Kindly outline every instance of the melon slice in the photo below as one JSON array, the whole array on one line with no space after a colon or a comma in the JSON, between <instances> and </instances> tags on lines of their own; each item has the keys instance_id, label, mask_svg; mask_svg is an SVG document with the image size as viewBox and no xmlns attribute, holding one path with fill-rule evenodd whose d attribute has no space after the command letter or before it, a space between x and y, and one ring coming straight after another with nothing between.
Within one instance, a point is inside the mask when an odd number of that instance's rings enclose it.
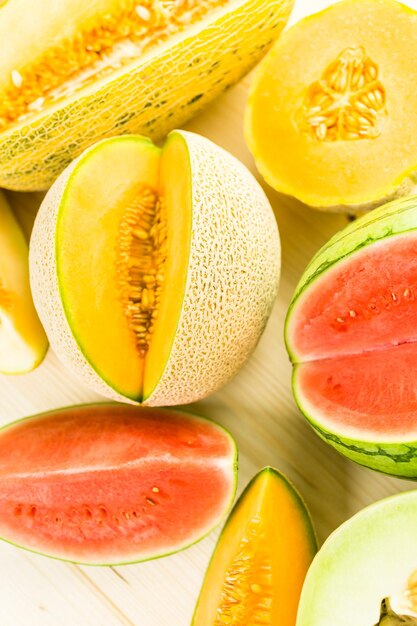
<instances>
[{"instance_id":1,"label":"melon slice","mask_svg":"<svg viewBox=\"0 0 417 626\"><path fill-rule=\"evenodd\" d=\"M346 210L350 212L373 208L399 196L409 195L415 186L417 168L416 95L415 85L417 78L417 12L394 0L344 0L300 21L284 33L256 70L246 112L245 133L247 142L261 174L274 189L292 196L311 206L325 210Z\"/></svg>"},{"instance_id":2,"label":"melon slice","mask_svg":"<svg viewBox=\"0 0 417 626\"><path fill-rule=\"evenodd\" d=\"M297 626L417 626L417 544L415 530L417 511L417 491L412 491L391 497L373 504L354 516L335 531L323 545L314 559L304 583L296 622Z\"/></svg>"},{"instance_id":3,"label":"melon slice","mask_svg":"<svg viewBox=\"0 0 417 626\"><path fill-rule=\"evenodd\" d=\"M89 0L61 0L54 2L47 0L14 0L0 4L0 40L2 44L2 61L0 71L0 151L2 155L0 186L18 190L47 189L70 161L86 148L102 138L130 132L150 133L153 138L163 137L170 130L180 125L237 80L253 66L284 27L292 8L293 0Z\"/></svg>"},{"instance_id":4,"label":"melon slice","mask_svg":"<svg viewBox=\"0 0 417 626\"><path fill-rule=\"evenodd\" d=\"M316 540L310 517L303 500L290 482L281 474L268 466L258 473L249 484L239 499L227 521L209 565L194 615L193 626L243 626L263 624L294 626L301 589L308 568L316 551Z\"/></svg>"},{"instance_id":5,"label":"melon slice","mask_svg":"<svg viewBox=\"0 0 417 626\"><path fill-rule=\"evenodd\" d=\"M53 347L65 362L100 392L113 398L155 405L177 404L194 401L213 391L230 379L252 352L264 328L275 297L279 275L279 237L272 210L261 188L244 166L206 139L189 133L176 131L170 135L162 151L142 136L129 136L105 140L85 152L57 181L47 195L36 220L31 241L31 280L35 303Z\"/></svg>"},{"instance_id":6,"label":"melon slice","mask_svg":"<svg viewBox=\"0 0 417 626\"><path fill-rule=\"evenodd\" d=\"M359 463L387 473L411 477L417 477L417 202L416 197L391 203L358 220L333 238L313 259L300 281L290 307L286 324L286 343L294 365L293 378L294 394L299 407L319 434L340 451Z\"/></svg>"},{"instance_id":7,"label":"melon slice","mask_svg":"<svg viewBox=\"0 0 417 626\"><path fill-rule=\"evenodd\" d=\"M198 540L216 525L230 506L235 493L237 457L234 441L226 431L208 420L183 413L137 408L124 405L101 404L73 407L47 413L13 423L0 430L0 536L7 541L28 549L61 559L92 564L110 564L146 560L177 551Z\"/></svg>"},{"instance_id":8,"label":"melon slice","mask_svg":"<svg viewBox=\"0 0 417 626\"><path fill-rule=\"evenodd\" d=\"M0 191L0 372L6 374L18 374L32 370L44 359L48 346L48 342L34 307L29 285L28 246L24 236L3 194Z\"/></svg>"}]
</instances>

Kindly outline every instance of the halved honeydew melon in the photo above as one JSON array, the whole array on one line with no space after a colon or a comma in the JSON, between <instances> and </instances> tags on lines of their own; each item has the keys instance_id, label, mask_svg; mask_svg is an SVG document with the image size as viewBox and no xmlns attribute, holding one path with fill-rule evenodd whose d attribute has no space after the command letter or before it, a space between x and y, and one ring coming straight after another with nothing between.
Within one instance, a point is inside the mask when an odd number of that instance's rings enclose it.
<instances>
[{"instance_id":1,"label":"halved honeydew melon","mask_svg":"<svg viewBox=\"0 0 417 626\"><path fill-rule=\"evenodd\" d=\"M11 0L0 8L0 37L3 53L0 75L0 150L2 157L0 183L3 187L19 190L46 189L75 156L100 139L128 132L138 132L158 138L182 123L236 81L253 66L285 25L294 0L131 0L95 0L87 3L80 0L62 0L58 3L40 0L34 4L25 0Z\"/></svg>"},{"instance_id":2,"label":"halved honeydew melon","mask_svg":"<svg viewBox=\"0 0 417 626\"><path fill-rule=\"evenodd\" d=\"M35 368L43 360L49 344L34 307L29 285L28 246L24 236L3 194L0 191L0 372L6 374L15 374L27 372Z\"/></svg>"},{"instance_id":3,"label":"halved honeydew melon","mask_svg":"<svg viewBox=\"0 0 417 626\"><path fill-rule=\"evenodd\" d=\"M270 206L260 186L242 164L206 139L182 130L171 133L162 151L141 136L127 136L104 140L88 150L65 171L48 193L36 220L31 242L31 281L36 305L53 347L65 362L99 391L115 399L139 401L152 406L190 402L211 393L234 375L252 352L266 324L276 292L279 275L280 246L276 223Z\"/></svg>"},{"instance_id":4,"label":"halved honeydew melon","mask_svg":"<svg viewBox=\"0 0 417 626\"><path fill-rule=\"evenodd\" d=\"M293 386L295 398L301 410L321 437L351 459L369 467L391 474L413 478L417 477L417 290L417 198L412 196L383 206L357 221L338 234L316 254L303 275L295 292L286 320L286 343L293 365Z\"/></svg>"}]
</instances>

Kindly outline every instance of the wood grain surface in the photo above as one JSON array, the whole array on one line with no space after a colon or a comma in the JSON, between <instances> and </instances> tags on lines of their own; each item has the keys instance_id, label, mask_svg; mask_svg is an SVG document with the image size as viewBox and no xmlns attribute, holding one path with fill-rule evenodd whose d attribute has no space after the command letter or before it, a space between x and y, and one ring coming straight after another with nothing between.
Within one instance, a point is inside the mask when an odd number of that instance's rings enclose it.
<instances>
[{"instance_id":1,"label":"wood grain surface","mask_svg":"<svg viewBox=\"0 0 417 626\"><path fill-rule=\"evenodd\" d=\"M278 221L282 244L282 272L279 295L266 331L253 357L230 384L214 395L193 406L194 411L213 418L230 429L239 444L239 491L259 468L269 464L285 472L301 491L311 511L321 542L338 525L365 505L387 495L413 488L413 484L384 476L357 466L341 457L317 437L299 413L292 398L290 382L291 370L283 344L283 321L292 292L304 267L315 252L332 234L346 224L346 217L312 211L299 203L279 195L264 185ZM0 626L188 626L205 570L217 537L215 532L192 548L179 554L147 563L120 567L88 567L62 563L18 549L6 543L0 543ZM52 408L100 399L61 365L50 350L45 361L33 374L15 377L0 376L0 424ZM239 158L255 173L254 164L243 140L242 119L250 78L249 76L186 127L210 138ZM43 195L7 193L24 226L27 230ZM332 3L327 0L297 0L292 21ZM417 1L408 4L417 10Z\"/></svg>"}]
</instances>

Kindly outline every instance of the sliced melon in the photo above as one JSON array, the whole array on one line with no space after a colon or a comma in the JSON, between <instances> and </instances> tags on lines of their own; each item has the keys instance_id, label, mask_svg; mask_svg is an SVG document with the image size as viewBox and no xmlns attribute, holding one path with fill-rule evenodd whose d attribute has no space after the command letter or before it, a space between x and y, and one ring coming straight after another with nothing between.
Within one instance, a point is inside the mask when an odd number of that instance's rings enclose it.
<instances>
[{"instance_id":1,"label":"sliced melon","mask_svg":"<svg viewBox=\"0 0 417 626\"><path fill-rule=\"evenodd\" d=\"M408 195L415 186L417 168L416 95L415 84L417 80L417 12L394 0L344 0L298 22L279 39L256 71L246 111L246 138L261 174L274 189L295 197L311 206L327 210L360 210L372 208L398 196Z\"/></svg>"},{"instance_id":2,"label":"sliced melon","mask_svg":"<svg viewBox=\"0 0 417 626\"><path fill-rule=\"evenodd\" d=\"M66 363L99 391L113 398L162 405L190 402L210 393L226 382L241 366L253 350L266 324L276 292L279 275L279 236L272 211L263 191L248 171L232 157L207 140L189 133L176 131L170 135L162 151L139 135L106 140L89 149L65 171L48 193L37 217L31 241L31 280L36 305L53 347Z\"/></svg>"},{"instance_id":3,"label":"sliced melon","mask_svg":"<svg viewBox=\"0 0 417 626\"><path fill-rule=\"evenodd\" d=\"M313 259L301 279L291 304L286 321L286 343L294 365L293 382L295 398L301 410L319 434L338 450L359 463L391 474L410 477L417 477L417 255L417 197L393 202L377 209L336 235Z\"/></svg>"},{"instance_id":4,"label":"sliced melon","mask_svg":"<svg viewBox=\"0 0 417 626\"><path fill-rule=\"evenodd\" d=\"M3 194L0 191L0 372L6 374L18 374L32 370L44 359L48 346L47 339L33 304L29 283L28 248L25 238Z\"/></svg>"},{"instance_id":5,"label":"sliced melon","mask_svg":"<svg viewBox=\"0 0 417 626\"><path fill-rule=\"evenodd\" d=\"M194 615L193 626L243 626L263 624L294 626L299 598L306 573L316 551L316 540L309 514L299 494L284 476L272 468L267 467L258 473L247 487L234 508L223 530L209 565Z\"/></svg>"},{"instance_id":6,"label":"sliced melon","mask_svg":"<svg viewBox=\"0 0 417 626\"><path fill-rule=\"evenodd\" d=\"M71 407L17 421L0 430L0 538L20 546L56 558L92 564L105 564L140 561L161 556L184 548L198 540L217 524L231 505L235 493L237 461L235 444L231 436L222 428L209 420L183 413L138 408L125 405L100 404Z\"/></svg>"},{"instance_id":7,"label":"sliced melon","mask_svg":"<svg viewBox=\"0 0 417 626\"><path fill-rule=\"evenodd\" d=\"M20 190L47 189L73 158L100 139L128 132L140 132L158 138L182 123L236 81L253 66L286 24L294 0L89 0L61 0L55 3L48 0L13 0L0 5L0 40L2 44L2 61L0 71L0 151L2 155L0 183L3 187Z\"/></svg>"},{"instance_id":8,"label":"sliced melon","mask_svg":"<svg viewBox=\"0 0 417 626\"><path fill-rule=\"evenodd\" d=\"M417 622L417 543L415 531L415 524L417 513L417 491L411 491L382 500L364 509L342 525L328 538L314 559L303 586L296 626L415 626Z\"/></svg>"}]
</instances>

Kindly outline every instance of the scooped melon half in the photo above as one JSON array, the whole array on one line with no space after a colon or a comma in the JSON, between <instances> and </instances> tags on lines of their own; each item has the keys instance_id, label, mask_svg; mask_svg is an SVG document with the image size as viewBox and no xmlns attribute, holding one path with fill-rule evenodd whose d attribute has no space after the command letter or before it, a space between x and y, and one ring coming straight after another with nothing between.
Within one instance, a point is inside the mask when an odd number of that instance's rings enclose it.
<instances>
[{"instance_id":1,"label":"scooped melon half","mask_svg":"<svg viewBox=\"0 0 417 626\"><path fill-rule=\"evenodd\" d=\"M313 258L299 281L288 312L285 332L288 351L293 364L293 391L300 409L320 436L339 451L358 463L389 474L417 478L417 272L417 197L393 201L359 219L336 235Z\"/></svg>"},{"instance_id":2,"label":"scooped melon half","mask_svg":"<svg viewBox=\"0 0 417 626\"><path fill-rule=\"evenodd\" d=\"M416 121L417 93L415 89L417 78L417 12L393 0L345 0L297 23L279 39L256 71L247 106L245 129L247 142L253 154L259 170L269 184L277 190L295 197L311 206L328 210L360 210L372 208L398 196L408 194L415 185L417 166L417 142Z\"/></svg>"},{"instance_id":3,"label":"scooped melon half","mask_svg":"<svg viewBox=\"0 0 417 626\"><path fill-rule=\"evenodd\" d=\"M11 0L0 6L0 40L2 44L2 61L0 71L0 186L20 190L47 189L67 165L87 147L106 137L135 132L158 138L180 125L235 82L255 64L284 27L294 0L93 0L86 2L79 0L36 0Z\"/></svg>"},{"instance_id":4,"label":"scooped melon half","mask_svg":"<svg viewBox=\"0 0 417 626\"><path fill-rule=\"evenodd\" d=\"M138 401L151 405L179 404L196 400L215 390L233 376L252 352L266 324L276 292L279 275L280 244L276 223L270 206L260 186L242 164L208 140L191 133L176 131L171 134L162 150L141 136L126 136L104 140L88 150L66 170L49 191L37 217L32 235L30 256L32 288L36 305L53 347L65 362L99 391L115 399Z\"/></svg>"},{"instance_id":5,"label":"scooped melon half","mask_svg":"<svg viewBox=\"0 0 417 626\"><path fill-rule=\"evenodd\" d=\"M306 573L316 551L316 540L310 516L302 499L291 483L275 469L268 467L260 471L249 484L236 504L225 525L209 565L194 614L192 626L252 626L264 624L287 626L294 626L300 594Z\"/></svg>"},{"instance_id":6,"label":"scooped melon half","mask_svg":"<svg viewBox=\"0 0 417 626\"><path fill-rule=\"evenodd\" d=\"M297 619L297 626L417 626L417 543L415 529L417 510L417 491L411 491L379 501L364 509L340 526L327 540L317 554L307 574L301 596Z\"/></svg>"},{"instance_id":7,"label":"scooped melon half","mask_svg":"<svg viewBox=\"0 0 417 626\"><path fill-rule=\"evenodd\" d=\"M22 232L3 194L0 191L0 372L6 374L18 374L32 370L44 359L48 346L48 342L34 306L29 285L28 245Z\"/></svg>"}]
</instances>

